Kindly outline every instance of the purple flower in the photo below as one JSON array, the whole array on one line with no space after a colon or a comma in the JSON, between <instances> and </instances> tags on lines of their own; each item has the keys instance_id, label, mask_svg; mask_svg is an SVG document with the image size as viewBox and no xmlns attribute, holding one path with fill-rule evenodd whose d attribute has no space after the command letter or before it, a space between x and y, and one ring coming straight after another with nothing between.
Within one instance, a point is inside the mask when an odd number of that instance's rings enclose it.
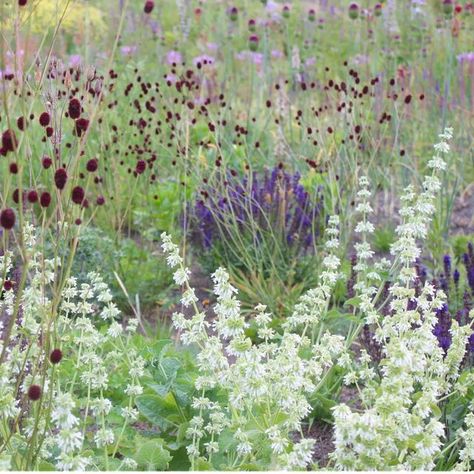
<instances>
[{"instance_id":1,"label":"purple flower","mask_svg":"<svg viewBox=\"0 0 474 474\"><path fill-rule=\"evenodd\" d=\"M465 52L467 53L462 53L457 56L457 59L460 64L467 63L474 63L474 52Z\"/></svg>"},{"instance_id":2,"label":"purple flower","mask_svg":"<svg viewBox=\"0 0 474 474\"><path fill-rule=\"evenodd\" d=\"M77 68L77 67L81 66L82 62L82 58L81 56L76 54L77 55L73 55L69 56L69 58L68 63L69 67Z\"/></svg>"},{"instance_id":3,"label":"purple flower","mask_svg":"<svg viewBox=\"0 0 474 474\"><path fill-rule=\"evenodd\" d=\"M225 191L221 191L209 185L200 193L206 197L197 201L193 210L194 234L203 247L209 250L216 241L220 243L233 240L227 235L229 227L237 225L242 234L248 233L251 228L255 233L250 236L253 241L261 242L268 233L275 234L277 228L285 244L305 253L313 249L314 239L319 237L323 221L321 216L323 209L322 196L318 192L316 199L312 198L300 183L300 177L298 173L290 175L278 167L261 175L256 173L242 178L232 175L227 177Z\"/></svg>"},{"instance_id":4,"label":"purple flower","mask_svg":"<svg viewBox=\"0 0 474 474\"><path fill-rule=\"evenodd\" d=\"M166 60L169 65L176 64L180 64L182 61L182 56L180 52L172 50L173 51L169 51L166 56Z\"/></svg>"},{"instance_id":5,"label":"purple flower","mask_svg":"<svg viewBox=\"0 0 474 474\"><path fill-rule=\"evenodd\" d=\"M133 45L125 45L127 46L122 46L120 49L121 54L124 56L129 56L134 55L137 51L137 46Z\"/></svg>"}]
</instances>

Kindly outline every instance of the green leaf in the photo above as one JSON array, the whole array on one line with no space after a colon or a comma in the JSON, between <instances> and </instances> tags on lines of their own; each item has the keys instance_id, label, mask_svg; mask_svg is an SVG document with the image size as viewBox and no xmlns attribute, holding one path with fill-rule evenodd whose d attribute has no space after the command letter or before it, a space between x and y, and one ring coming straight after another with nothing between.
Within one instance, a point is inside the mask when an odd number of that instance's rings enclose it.
<instances>
[{"instance_id":1,"label":"green leaf","mask_svg":"<svg viewBox=\"0 0 474 474\"><path fill-rule=\"evenodd\" d=\"M167 469L168 465L172 458L171 454L164 446L164 441L161 439L153 439L145 442L139 446L137 451L134 456L134 460L139 464L139 466L149 471L159 471Z\"/></svg>"},{"instance_id":2,"label":"green leaf","mask_svg":"<svg viewBox=\"0 0 474 474\"><path fill-rule=\"evenodd\" d=\"M197 471L209 471L213 470L213 467L211 463L204 458L201 457L196 460L194 470Z\"/></svg>"},{"instance_id":3,"label":"green leaf","mask_svg":"<svg viewBox=\"0 0 474 474\"><path fill-rule=\"evenodd\" d=\"M54 465L44 460L41 460L38 466L38 471L56 471L56 469Z\"/></svg>"},{"instance_id":4,"label":"green leaf","mask_svg":"<svg viewBox=\"0 0 474 474\"><path fill-rule=\"evenodd\" d=\"M345 301L343 306L346 307L351 306L358 307L362 301L360 297L356 296Z\"/></svg>"},{"instance_id":5,"label":"green leaf","mask_svg":"<svg viewBox=\"0 0 474 474\"><path fill-rule=\"evenodd\" d=\"M137 407L141 414L147 418L152 423L164 430L169 427L170 416L176 412L176 403L172 397L172 403L168 397L161 397L157 395L142 395L136 398L136 403Z\"/></svg>"}]
</instances>

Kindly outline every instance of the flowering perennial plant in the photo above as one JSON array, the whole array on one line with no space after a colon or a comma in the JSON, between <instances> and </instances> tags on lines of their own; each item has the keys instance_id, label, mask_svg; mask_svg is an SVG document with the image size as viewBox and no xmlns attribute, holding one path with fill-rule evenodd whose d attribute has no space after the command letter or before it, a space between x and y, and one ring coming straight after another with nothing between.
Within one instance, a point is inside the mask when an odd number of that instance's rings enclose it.
<instances>
[{"instance_id":1,"label":"flowering perennial plant","mask_svg":"<svg viewBox=\"0 0 474 474\"><path fill-rule=\"evenodd\" d=\"M329 220L327 249L329 253L324 262L319 286L303 296L285 326L285 331L280 335L270 328L271 316L263 304L255 307L255 320L258 327L258 343L253 343L245 334L248 324L240 312L240 304L236 297L237 290L230 284L227 272L221 267L212 275L217 302L214 308L215 318L212 322L196 307L197 299L189 283L189 271L185 266L178 249L167 234L162 234L163 248L170 266L175 267L175 281L184 287L181 303L185 306L194 305L195 313L191 320L179 313L173 314L173 322L184 344L195 344L198 348L197 363L199 374L195 382L197 394L192 402L197 414L192 419L186 435L191 439L188 452L193 468L204 463L218 468L227 465L234 469L247 466L264 466L275 469L304 469L311 463L314 440L303 438L295 442L292 433L302 430L302 423L312 410L307 397L316 391L328 370L344 358L345 344L342 336L325 333L314 346L306 335L306 331L316 325L327 309L329 297L338 277L339 260L334 254L338 247L338 217L333 217ZM300 327L305 329L301 335L293 330Z\"/></svg>"},{"instance_id":2,"label":"flowering perennial plant","mask_svg":"<svg viewBox=\"0 0 474 474\"><path fill-rule=\"evenodd\" d=\"M448 142L453 132L447 128L440 136L441 140L435 147L435 155L428 165L434 172L425 178L422 191L417 195L413 187L408 187L402 197L403 206L400 211L402 222L397 229L398 239L390 249L394 259L391 269L391 276L394 281L389 291L390 316L383 317L374 304L379 293L375 289L368 291L364 285L358 285L357 290L361 292L359 309L367 324L376 325L375 338L382 346L383 357L380 366L380 378L375 377L375 371L367 378L370 358L361 357L360 369L351 382L362 381L365 385L360 394L363 408L360 412L353 411L344 403L334 408L335 428L335 451L332 456L338 469L372 470L401 469L420 469L429 470L434 468L436 456L440 454L446 430L440 418L441 399L453 393L470 331L468 326L459 326L454 320L451 329L452 342L446 354L439 345L433 330L437 321L436 312L445 302L445 293L426 282L419 290L415 265L421 253L416 241L427 238L428 225L435 209L434 200L441 185L438 175L446 166L442 156L450 151ZM469 429L464 436L469 440ZM468 459L468 448L464 457Z\"/></svg>"},{"instance_id":3,"label":"flowering perennial plant","mask_svg":"<svg viewBox=\"0 0 474 474\"><path fill-rule=\"evenodd\" d=\"M25 223L23 237L27 254L25 258L28 263L20 271L28 272L27 282L21 294L16 285L7 284L15 273L12 253L7 251L0 259L0 268L4 283L4 293L0 305L0 314L4 323L0 328L0 349L2 356L0 367L0 460L2 468L18 470L53 467L59 470L83 470L87 468L109 468L109 456L115 457L126 427L137 419L138 413L134 406L135 397L142 393L141 380L145 372L145 361L130 344L130 339L137 329L138 320L132 319L124 326L115 320L120 313L112 301L110 290L97 273L89 273L87 283L77 284L75 277L70 277L58 297L55 291L57 261L45 259L39 250L35 228ZM129 382L121 401L121 409L106 396L111 384L110 377L119 370L127 370ZM110 424L108 416L113 410L121 421ZM115 468L132 464L124 458Z\"/></svg>"},{"instance_id":4,"label":"flowering perennial plant","mask_svg":"<svg viewBox=\"0 0 474 474\"><path fill-rule=\"evenodd\" d=\"M291 175L280 167L276 167L262 177L255 173L241 180L231 176L226 179L226 188L221 194L208 185L204 193L205 197L197 201L194 211L196 217L200 243L204 249L208 249L217 241L225 237L234 224L238 226L240 232L252 232L257 246L265 237L265 233L273 232L278 238L282 238L288 246L296 246L302 253L311 249L321 230L322 196L318 194L316 202L312 202L312 198L300 182L301 177L299 173Z\"/></svg>"}]
</instances>

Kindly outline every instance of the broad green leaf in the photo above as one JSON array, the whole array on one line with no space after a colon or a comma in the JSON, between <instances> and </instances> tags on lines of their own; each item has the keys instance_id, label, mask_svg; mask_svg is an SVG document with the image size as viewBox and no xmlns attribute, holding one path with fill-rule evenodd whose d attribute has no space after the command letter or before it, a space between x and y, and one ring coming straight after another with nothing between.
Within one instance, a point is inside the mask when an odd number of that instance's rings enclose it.
<instances>
[{"instance_id":1,"label":"broad green leaf","mask_svg":"<svg viewBox=\"0 0 474 474\"><path fill-rule=\"evenodd\" d=\"M164 446L164 441L161 439L154 439L145 442L139 446L134 456L134 460L138 463L138 465L148 471L159 471L167 469L168 465L172 458L171 454Z\"/></svg>"}]
</instances>

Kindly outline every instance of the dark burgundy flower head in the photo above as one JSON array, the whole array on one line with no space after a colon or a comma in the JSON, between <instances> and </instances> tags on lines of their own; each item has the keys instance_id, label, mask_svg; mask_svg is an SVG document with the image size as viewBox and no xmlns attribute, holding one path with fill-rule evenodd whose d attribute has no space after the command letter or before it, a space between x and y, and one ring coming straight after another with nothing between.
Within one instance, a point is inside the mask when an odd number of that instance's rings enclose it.
<instances>
[{"instance_id":1,"label":"dark burgundy flower head","mask_svg":"<svg viewBox=\"0 0 474 474\"><path fill-rule=\"evenodd\" d=\"M82 136L83 132L85 132L87 129L89 125L89 120L88 120L84 118L80 118L76 120L75 125L75 130L78 137Z\"/></svg>"},{"instance_id":2,"label":"dark burgundy flower head","mask_svg":"<svg viewBox=\"0 0 474 474\"><path fill-rule=\"evenodd\" d=\"M70 118L75 120L79 118L81 114L81 105L80 101L76 98L72 98L69 102L68 109L68 113Z\"/></svg>"},{"instance_id":3,"label":"dark burgundy flower head","mask_svg":"<svg viewBox=\"0 0 474 474\"><path fill-rule=\"evenodd\" d=\"M290 14L290 9L288 5L285 5L283 8L282 12L282 16L285 18L289 18Z\"/></svg>"},{"instance_id":4,"label":"dark burgundy flower head","mask_svg":"<svg viewBox=\"0 0 474 474\"><path fill-rule=\"evenodd\" d=\"M18 167L17 163L11 163L9 167L10 173L13 174L17 174L18 172Z\"/></svg>"},{"instance_id":5,"label":"dark burgundy flower head","mask_svg":"<svg viewBox=\"0 0 474 474\"><path fill-rule=\"evenodd\" d=\"M14 286L14 282L10 280L5 280L3 287L5 291L8 291L12 290Z\"/></svg>"},{"instance_id":6,"label":"dark burgundy flower head","mask_svg":"<svg viewBox=\"0 0 474 474\"><path fill-rule=\"evenodd\" d=\"M44 112L40 115L39 120L39 122L42 127L46 127L49 125L50 121L50 116L48 112Z\"/></svg>"},{"instance_id":7,"label":"dark burgundy flower head","mask_svg":"<svg viewBox=\"0 0 474 474\"><path fill-rule=\"evenodd\" d=\"M57 188L61 190L65 187L68 176L67 177L67 172L64 168L60 168L56 170L54 178L55 183Z\"/></svg>"},{"instance_id":8,"label":"dark burgundy flower head","mask_svg":"<svg viewBox=\"0 0 474 474\"><path fill-rule=\"evenodd\" d=\"M17 188L13 191L12 196L13 200L17 205L19 202L19 189Z\"/></svg>"},{"instance_id":9,"label":"dark burgundy flower head","mask_svg":"<svg viewBox=\"0 0 474 474\"><path fill-rule=\"evenodd\" d=\"M18 143L14 131L10 129L9 129L2 133L2 146L4 150L8 153L9 152L13 152L17 146Z\"/></svg>"},{"instance_id":10,"label":"dark burgundy flower head","mask_svg":"<svg viewBox=\"0 0 474 474\"><path fill-rule=\"evenodd\" d=\"M349 17L352 19L357 19L359 15L359 5L356 3L351 3L349 6Z\"/></svg>"},{"instance_id":11,"label":"dark burgundy flower head","mask_svg":"<svg viewBox=\"0 0 474 474\"><path fill-rule=\"evenodd\" d=\"M316 18L316 14L314 9L310 9L308 12L308 20L312 22L314 22Z\"/></svg>"},{"instance_id":12,"label":"dark burgundy flower head","mask_svg":"<svg viewBox=\"0 0 474 474\"><path fill-rule=\"evenodd\" d=\"M102 206L105 202L105 198L102 196L98 196L96 201L97 205Z\"/></svg>"},{"instance_id":13,"label":"dark burgundy flower head","mask_svg":"<svg viewBox=\"0 0 474 474\"><path fill-rule=\"evenodd\" d=\"M36 401L40 399L42 392L41 388L39 385L33 384L35 385L31 385L28 390L28 398L32 401Z\"/></svg>"},{"instance_id":14,"label":"dark burgundy flower head","mask_svg":"<svg viewBox=\"0 0 474 474\"><path fill-rule=\"evenodd\" d=\"M136 168L135 170L137 174L141 174L145 171L146 167L146 162L143 160L138 160L136 164Z\"/></svg>"},{"instance_id":15,"label":"dark burgundy flower head","mask_svg":"<svg viewBox=\"0 0 474 474\"><path fill-rule=\"evenodd\" d=\"M49 206L51 202L51 197L50 193L45 191L45 192L42 193L40 197L40 203L41 207L45 208L49 207Z\"/></svg>"},{"instance_id":16,"label":"dark burgundy flower head","mask_svg":"<svg viewBox=\"0 0 474 474\"><path fill-rule=\"evenodd\" d=\"M259 43L259 37L256 35L251 35L249 38L249 49L254 52L257 51Z\"/></svg>"},{"instance_id":17,"label":"dark burgundy flower head","mask_svg":"<svg viewBox=\"0 0 474 474\"><path fill-rule=\"evenodd\" d=\"M254 19L250 19L248 22L248 28L250 32L255 32L256 30L256 21Z\"/></svg>"},{"instance_id":18,"label":"dark burgundy flower head","mask_svg":"<svg viewBox=\"0 0 474 474\"><path fill-rule=\"evenodd\" d=\"M26 122L25 117L22 116L17 119L17 124L18 128L22 131L26 128Z\"/></svg>"},{"instance_id":19,"label":"dark burgundy flower head","mask_svg":"<svg viewBox=\"0 0 474 474\"><path fill-rule=\"evenodd\" d=\"M144 13L149 14L153 11L154 7L154 1L150 0L147 0L144 5Z\"/></svg>"},{"instance_id":20,"label":"dark burgundy flower head","mask_svg":"<svg viewBox=\"0 0 474 474\"><path fill-rule=\"evenodd\" d=\"M50 168L52 164L52 160L51 158L47 156L43 156L42 161L42 165L44 169L46 169Z\"/></svg>"},{"instance_id":21,"label":"dark burgundy flower head","mask_svg":"<svg viewBox=\"0 0 474 474\"><path fill-rule=\"evenodd\" d=\"M454 9L454 4L453 0L443 0L442 4L443 10L443 12L447 15L453 14L452 13Z\"/></svg>"},{"instance_id":22,"label":"dark burgundy flower head","mask_svg":"<svg viewBox=\"0 0 474 474\"><path fill-rule=\"evenodd\" d=\"M382 14L382 5L381 3L377 3L374 7L374 15L377 16L381 16Z\"/></svg>"},{"instance_id":23,"label":"dark burgundy flower head","mask_svg":"<svg viewBox=\"0 0 474 474\"><path fill-rule=\"evenodd\" d=\"M73 188L71 196L72 200L75 204L82 204L84 200L85 194L84 190L81 186L77 186Z\"/></svg>"},{"instance_id":24,"label":"dark burgundy flower head","mask_svg":"<svg viewBox=\"0 0 474 474\"><path fill-rule=\"evenodd\" d=\"M9 230L13 228L15 224L16 218L14 211L10 208L6 208L1 211L0 216L0 224L4 229Z\"/></svg>"},{"instance_id":25,"label":"dark burgundy flower head","mask_svg":"<svg viewBox=\"0 0 474 474\"><path fill-rule=\"evenodd\" d=\"M232 21L236 21L238 18L238 11L237 7L234 6L230 8L229 12L229 16L231 20Z\"/></svg>"},{"instance_id":26,"label":"dark burgundy flower head","mask_svg":"<svg viewBox=\"0 0 474 474\"><path fill-rule=\"evenodd\" d=\"M36 190L30 190L27 194L27 198L28 202L32 203L36 203L38 200L38 194Z\"/></svg>"},{"instance_id":27,"label":"dark burgundy flower head","mask_svg":"<svg viewBox=\"0 0 474 474\"><path fill-rule=\"evenodd\" d=\"M62 356L63 356L62 352L59 348L55 348L50 354L50 362L53 364L57 364L62 360Z\"/></svg>"},{"instance_id":28,"label":"dark burgundy flower head","mask_svg":"<svg viewBox=\"0 0 474 474\"><path fill-rule=\"evenodd\" d=\"M94 158L92 159L91 159L87 162L86 167L87 171L91 172L95 172L97 170L98 166L98 160Z\"/></svg>"}]
</instances>

